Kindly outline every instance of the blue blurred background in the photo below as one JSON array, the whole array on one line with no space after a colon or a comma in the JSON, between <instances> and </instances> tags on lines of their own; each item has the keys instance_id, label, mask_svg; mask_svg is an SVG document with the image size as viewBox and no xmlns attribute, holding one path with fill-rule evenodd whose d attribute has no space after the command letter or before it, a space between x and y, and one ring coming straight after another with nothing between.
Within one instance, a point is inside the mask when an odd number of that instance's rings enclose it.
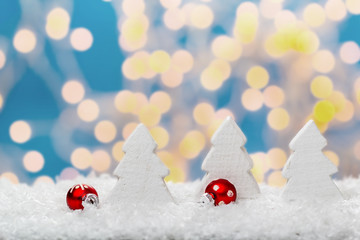
<instances>
[{"instance_id":1,"label":"blue blurred background","mask_svg":"<svg viewBox=\"0 0 360 240\"><path fill-rule=\"evenodd\" d=\"M171 171L166 181L189 181L202 177L201 163L211 147L210 138L225 117L230 115L236 120L248 139L246 146L254 161L253 173L258 181L279 187L287 181L281 176L281 170L290 153L288 143L307 120L313 119L329 142L323 153L340 168L336 177L357 176L360 170L359 107L360 95L359 50L360 0L296 1L292 0L230 1L145 0L102 1L0 0L0 175L15 182L53 181L57 179L70 179L80 175L111 173L122 157L121 145L138 123L142 122L148 127L158 144L158 155Z\"/></svg>"}]
</instances>

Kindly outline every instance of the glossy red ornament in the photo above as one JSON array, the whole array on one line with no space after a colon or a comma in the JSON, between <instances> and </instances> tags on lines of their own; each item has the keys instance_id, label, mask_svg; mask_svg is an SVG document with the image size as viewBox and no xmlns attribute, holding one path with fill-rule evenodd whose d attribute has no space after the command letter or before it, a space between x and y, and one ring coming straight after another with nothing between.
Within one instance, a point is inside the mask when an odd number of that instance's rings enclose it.
<instances>
[{"instance_id":1,"label":"glossy red ornament","mask_svg":"<svg viewBox=\"0 0 360 240\"><path fill-rule=\"evenodd\" d=\"M73 210L84 209L84 203L87 204L92 204L96 206L98 205L99 201L97 191L92 186L85 184L77 184L75 185L69 189L66 199L68 207Z\"/></svg>"},{"instance_id":2,"label":"glossy red ornament","mask_svg":"<svg viewBox=\"0 0 360 240\"><path fill-rule=\"evenodd\" d=\"M236 201L237 194L235 186L227 180L225 179L218 179L209 183L205 190L205 194L204 194L202 199L203 203L210 202L217 206L217 205L228 204Z\"/></svg>"}]
</instances>

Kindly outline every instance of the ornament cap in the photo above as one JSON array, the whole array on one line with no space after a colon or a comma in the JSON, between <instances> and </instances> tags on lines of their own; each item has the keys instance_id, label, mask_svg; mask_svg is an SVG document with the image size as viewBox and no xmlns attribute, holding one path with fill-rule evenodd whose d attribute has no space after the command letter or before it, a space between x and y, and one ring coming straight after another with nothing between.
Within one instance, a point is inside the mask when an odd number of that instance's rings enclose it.
<instances>
[{"instance_id":1,"label":"ornament cap","mask_svg":"<svg viewBox=\"0 0 360 240\"><path fill-rule=\"evenodd\" d=\"M99 204L99 199L97 195L90 193L85 195L84 195L82 199L82 204L85 208L88 205L93 205L97 207Z\"/></svg>"},{"instance_id":2,"label":"ornament cap","mask_svg":"<svg viewBox=\"0 0 360 240\"><path fill-rule=\"evenodd\" d=\"M215 205L214 204L214 196L212 194L206 193L202 195L199 202L201 206Z\"/></svg>"}]
</instances>

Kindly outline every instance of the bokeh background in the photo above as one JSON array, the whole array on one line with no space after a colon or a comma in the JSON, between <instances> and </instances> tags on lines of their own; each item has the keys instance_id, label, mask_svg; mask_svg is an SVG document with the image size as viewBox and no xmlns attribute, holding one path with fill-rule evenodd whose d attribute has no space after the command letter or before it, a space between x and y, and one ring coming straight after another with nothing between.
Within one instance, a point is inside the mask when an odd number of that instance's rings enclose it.
<instances>
[{"instance_id":1,"label":"bokeh background","mask_svg":"<svg viewBox=\"0 0 360 240\"><path fill-rule=\"evenodd\" d=\"M294 0L228 1L202 0L122 0L105 1L97 0L31 0L0 0L0 175L14 182L34 183L40 181L54 181L58 179L71 179L79 175L111 173L122 157L121 145L138 123L142 122L148 127L158 144L157 154L170 170L167 181L190 181L202 177L201 163L211 147L210 138L224 118L229 115L234 118L248 138L246 146L254 161L253 172L258 182L266 182L271 185L282 186L286 181L281 175L281 170L290 153L288 143L307 120L313 119L329 142L323 153L340 168L335 177L357 176L360 171L360 79L359 70L360 48L360 0L298 1Z\"/></svg>"}]
</instances>

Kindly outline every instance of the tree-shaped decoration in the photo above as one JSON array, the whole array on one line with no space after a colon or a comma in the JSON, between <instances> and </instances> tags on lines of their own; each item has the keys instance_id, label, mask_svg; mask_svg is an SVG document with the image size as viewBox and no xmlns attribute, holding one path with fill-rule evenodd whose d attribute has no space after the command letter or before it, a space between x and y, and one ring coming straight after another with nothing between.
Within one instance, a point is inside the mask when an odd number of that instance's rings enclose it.
<instances>
[{"instance_id":1,"label":"tree-shaped decoration","mask_svg":"<svg viewBox=\"0 0 360 240\"><path fill-rule=\"evenodd\" d=\"M282 171L283 176L288 180L282 194L285 199L292 200L336 200L343 199L339 190L332 180L330 176L337 172L337 167L322 153L322 149L327 145L327 141L321 134L314 122L311 119L298 133L292 140L289 145L289 146L293 151Z\"/></svg>"},{"instance_id":2,"label":"tree-shaped decoration","mask_svg":"<svg viewBox=\"0 0 360 240\"><path fill-rule=\"evenodd\" d=\"M237 200L244 198L254 198L260 193L259 188L257 183L250 171L253 166L253 163L244 146L246 142L246 138L242 131L231 117L227 117L222 124L213 135L211 141L213 146L207 155L202 165L202 170L206 171L207 173L202 180L201 189L201 195L209 183L217 179L225 179L232 183L235 187L237 192Z\"/></svg>"},{"instance_id":3,"label":"tree-shaped decoration","mask_svg":"<svg viewBox=\"0 0 360 240\"><path fill-rule=\"evenodd\" d=\"M169 192L163 178L169 174L169 170L167 168L156 155L155 152L157 145L147 129L143 124L139 124L125 142L123 146L123 150L125 154L115 170L114 173L118 178L118 182L116 184L109 197L109 201L119 204L136 204L159 205L173 201L172 197Z\"/></svg>"}]
</instances>

